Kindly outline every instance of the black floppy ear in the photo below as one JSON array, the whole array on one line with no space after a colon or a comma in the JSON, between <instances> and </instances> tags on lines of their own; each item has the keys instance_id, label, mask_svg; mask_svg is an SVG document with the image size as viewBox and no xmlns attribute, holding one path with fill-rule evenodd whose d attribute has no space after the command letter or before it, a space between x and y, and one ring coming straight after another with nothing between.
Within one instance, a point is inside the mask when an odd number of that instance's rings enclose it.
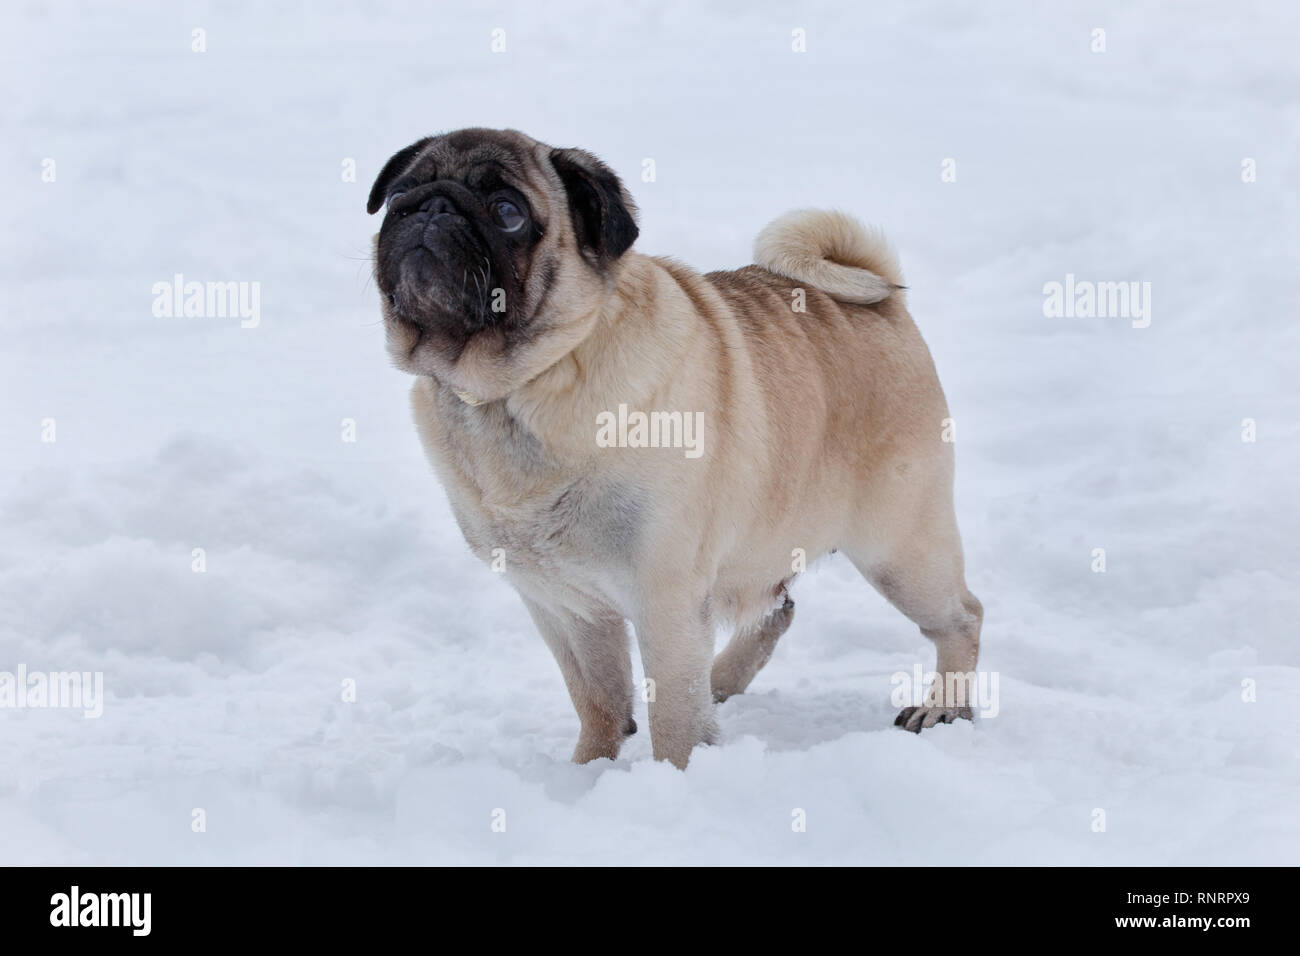
<instances>
[{"instance_id":1,"label":"black floppy ear","mask_svg":"<svg viewBox=\"0 0 1300 956\"><path fill-rule=\"evenodd\" d=\"M367 205L367 213L374 214L383 205L389 185L400 175L419 152L431 141L433 137L426 137L399 151L389 159L379 174L369 194Z\"/></svg>"},{"instance_id":2,"label":"black floppy ear","mask_svg":"<svg viewBox=\"0 0 1300 956\"><path fill-rule=\"evenodd\" d=\"M622 255L633 243L639 232L635 219L635 206L617 176L596 157L581 149L555 149L550 153L551 160L565 187L579 244L602 262L612 261Z\"/></svg>"}]
</instances>

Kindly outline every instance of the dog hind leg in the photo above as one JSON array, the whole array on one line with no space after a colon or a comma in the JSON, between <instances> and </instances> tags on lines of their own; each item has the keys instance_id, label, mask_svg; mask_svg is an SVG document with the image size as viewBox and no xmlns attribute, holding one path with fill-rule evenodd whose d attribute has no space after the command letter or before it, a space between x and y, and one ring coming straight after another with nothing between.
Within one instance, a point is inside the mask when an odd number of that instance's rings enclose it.
<instances>
[{"instance_id":1,"label":"dog hind leg","mask_svg":"<svg viewBox=\"0 0 1300 956\"><path fill-rule=\"evenodd\" d=\"M760 670L770 658L778 640L791 624L794 614L794 602L787 595L783 604L758 624L737 630L725 648L714 660L711 671L711 685L714 702L721 702L731 696L743 693Z\"/></svg>"}]
</instances>

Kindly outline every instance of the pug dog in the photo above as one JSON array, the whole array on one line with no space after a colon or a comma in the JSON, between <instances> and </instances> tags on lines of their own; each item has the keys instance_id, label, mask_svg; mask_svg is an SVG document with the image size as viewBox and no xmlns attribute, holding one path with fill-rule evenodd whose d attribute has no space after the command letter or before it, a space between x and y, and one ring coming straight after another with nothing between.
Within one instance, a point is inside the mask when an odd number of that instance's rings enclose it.
<instances>
[{"instance_id":1,"label":"pug dog","mask_svg":"<svg viewBox=\"0 0 1300 956\"><path fill-rule=\"evenodd\" d=\"M903 708L894 723L914 732L970 715L983 609L964 581L964 559L952 502L954 449L944 434L949 412L928 350L908 311L898 261L883 237L837 211L796 211L778 218L759 233L752 266L702 275L671 259L637 253L637 207L614 171L586 150L550 147L517 131L474 128L423 138L389 158L369 192L368 212L387 207L374 247L388 351L397 367L416 376L410 397L417 431L471 550L506 574L557 660L581 724L573 760L613 759L635 727L630 622L643 666L653 756L685 768L694 746L716 739L715 703L745 690L792 621L791 580L813 559L837 549L936 645L938 676L917 705ZM731 627L730 643L714 657L715 630Z\"/></svg>"}]
</instances>

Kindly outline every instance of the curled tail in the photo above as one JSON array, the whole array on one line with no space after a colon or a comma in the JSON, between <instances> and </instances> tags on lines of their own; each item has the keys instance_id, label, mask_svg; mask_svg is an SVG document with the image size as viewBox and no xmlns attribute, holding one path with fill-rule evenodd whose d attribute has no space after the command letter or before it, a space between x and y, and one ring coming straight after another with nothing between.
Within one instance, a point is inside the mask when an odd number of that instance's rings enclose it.
<instances>
[{"instance_id":1,"label":"curled tail","mask_svg":"<svg viewBox=\"0 0 1300 956\"><path fill-rule=\"evenodd\" d=\"M796 210L779 217L764 228L756 239L754 256L756 264L785 277L808 284L837 299L849 302L867 304L882 301L903 287L901 270L895 253L878 230L866 228L850 216L836 211L816 210Z\"/></svg>"}]
</instances>

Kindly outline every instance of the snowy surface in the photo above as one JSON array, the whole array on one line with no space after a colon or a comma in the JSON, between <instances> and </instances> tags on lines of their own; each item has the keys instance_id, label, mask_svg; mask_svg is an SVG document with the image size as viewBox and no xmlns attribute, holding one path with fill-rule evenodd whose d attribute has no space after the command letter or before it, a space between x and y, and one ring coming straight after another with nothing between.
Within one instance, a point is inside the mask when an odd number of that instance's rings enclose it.
<instances>
[{"instance_id":1,"label":"snowy surface","mask_svg":"<svg viewBox=\"0 0 1300 956\"><path fill-rule=\"evenodd\" d=\"M723 4L656 3L631 6L364 4L365 10L225 4L6 5L0 63L4 81L0 277L0 669L103 671L107 700L98 721L67 710L0 710L0 863L1270 863L1300 863L1300 573L1297 255L1300 251L1300 12L1284 4L1095 5ZM934 662L931 646L835 557L797 581L798 619L748 693L721 706L722 744L696 753L686 773L650 760L645 721L617 763L568 764L578 726L556 668L510 588L468 554L408 422L406 377L387 366L370 266L365 191L385 158L422 134L469 125L514 126L552 143L590 147L625 176L642 208L640 248L708 269L742 265L762 224L793 206L837 206L883 226L900 250L914 313L934 352L958 425L958 501L972 588L987 607L982 666L1001 675L999 716L910 736L891 728L890 675ZM261 282L261 322L153 317L151 286L174 276ZM1152 320L1045 318L1042 286L1065 278L1152 283ZM791 52L793 29L807 30L807 53ZM191 52L192 29L206 29L207 52ZM341 441L341 420L356 421L357 442ZM206 573L191 571L193 548L206 550ZM1106 29L1106 53L1090 52L1096 27Z\"/></svg>"}]
</instances>

